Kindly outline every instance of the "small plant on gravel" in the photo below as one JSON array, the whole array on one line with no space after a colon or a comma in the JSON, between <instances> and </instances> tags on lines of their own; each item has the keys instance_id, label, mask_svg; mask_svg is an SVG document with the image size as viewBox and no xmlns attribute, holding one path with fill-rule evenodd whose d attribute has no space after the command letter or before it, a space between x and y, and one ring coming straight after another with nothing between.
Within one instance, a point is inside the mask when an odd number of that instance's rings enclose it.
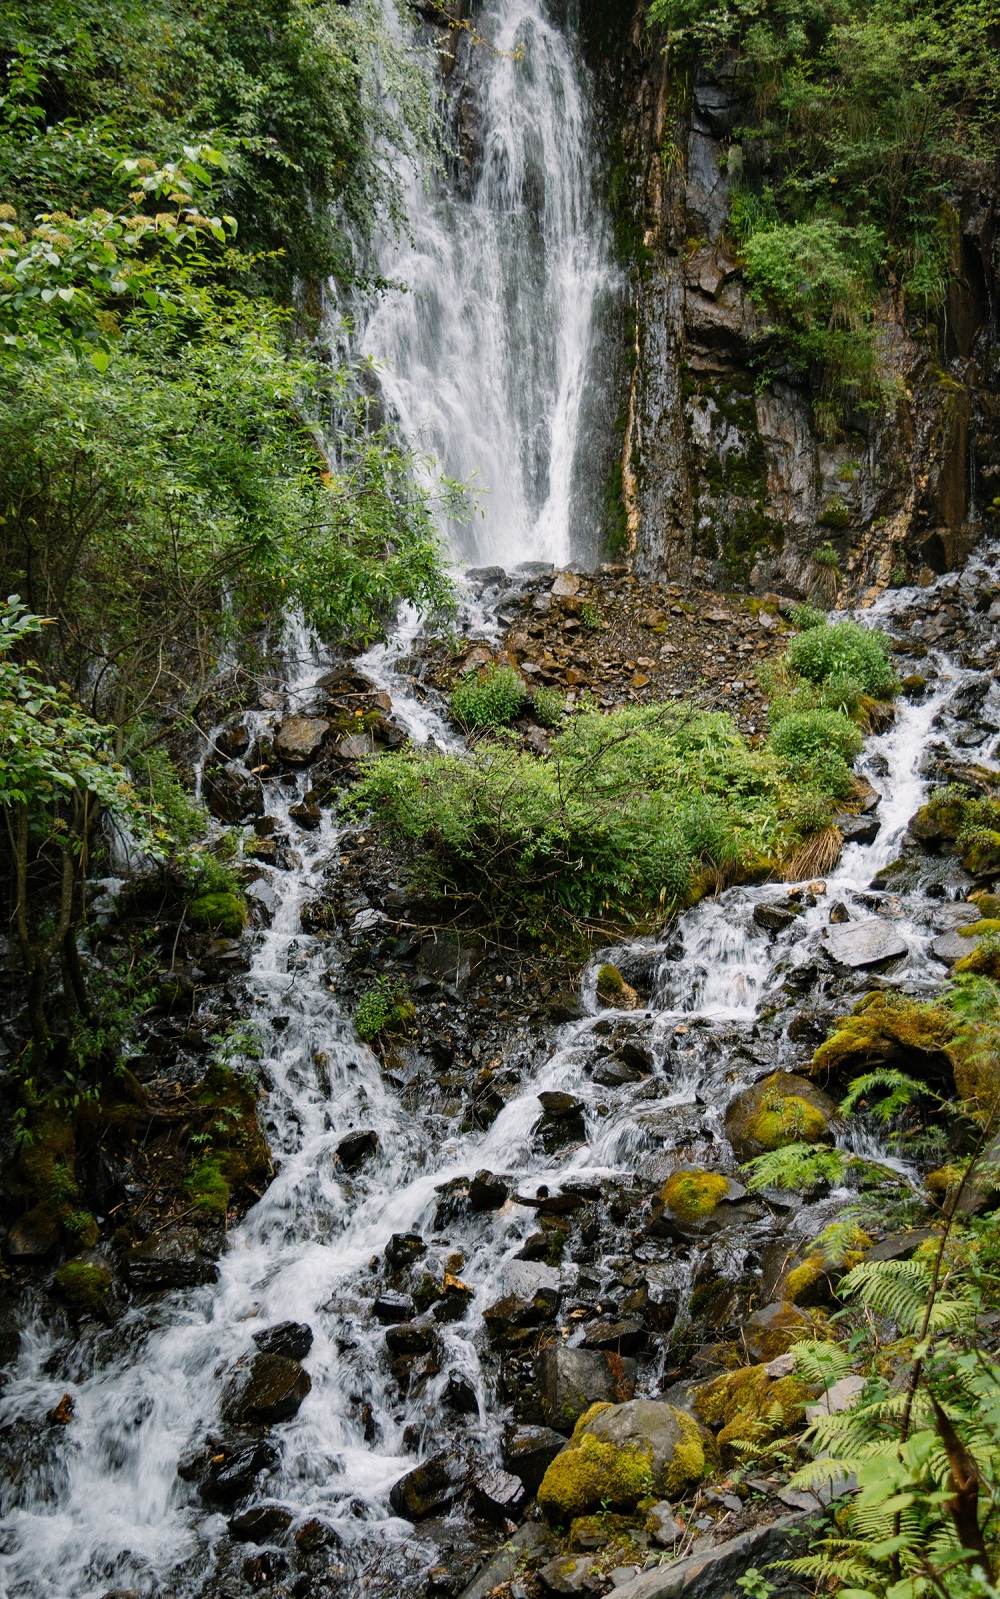
<instances>
[{"instance_id":1,"label":"small plant on gravel","mask_svg":"<svg viewBox=\"0 0 1000 1599\"><path fill-rule=\"evenodd\" d=\"M599 631L602 625L602 620L600 612L596 606L590 601L585 601L581 603L579 614L581 625L589 631Z\"/></svg>"},{"instance_id":2,"label":"small plant on gravel","mask_svg":"<svg viewBox=\"0 0 1000 1599\"><path fill-rule=\"evenodd\" d=\"M452 692L449 703L452 714L457 721L470 730L479 730L508 726L524 709L528 697L521 679L510 665L491 664L479 675L470 674L463 678Z\"/></svg>"},{"instance_id":3,"label":"small plant on gravel","mask_svg":"<svg viewBox=\"0 0 1000 1599\"><path fill-rule=\"evenodd\" d=\"M382 977L360 997L353 1019L356 1031L363 1042L370 1043L380 1036L405 1033L416 1013L404 980Z\"/></svg>"},{"instance_id":4,"label":"small plant on gravel","mask_svg":"<svg viewBox=\"0 0 1000 1599\"><path fill-rule=\"evenodd\" d=\"M808 603L804 603L794 606L789 610L788 619L795 628L802 631L821 626L826 623L827 616L826 612Z\"/></svg>"},{"instance_id":5,"label":"small plant on gravel","mask_svg":"<svg viewBox=\"0 0 1000 1599\"><path fill-rule=\"evenodd\" d=\"M556 689L541 687L534 691L531 697L531 711L537 723L544 728L557 727L566 708L565 696Z\"/></svg>"}]
</instances>

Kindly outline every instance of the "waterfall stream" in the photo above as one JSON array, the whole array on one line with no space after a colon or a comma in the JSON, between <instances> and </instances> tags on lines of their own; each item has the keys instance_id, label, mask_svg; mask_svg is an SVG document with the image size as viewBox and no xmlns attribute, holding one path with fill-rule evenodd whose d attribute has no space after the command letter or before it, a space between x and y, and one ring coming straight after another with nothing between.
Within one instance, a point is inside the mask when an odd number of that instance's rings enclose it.
<instances>
[{"instance_id":1,"label":"waterfall stream","mask_svg":"<svg viewBox=\"0 0 1000 1599\"><path fill-rule=\"evenodd\" d=\"M965 675L941 656L937 684L924 701L902 703L894 728L869 742L861 765L882 795L878 840L847 847L827 886L787 931L771 937L753 922L753 907L776 887L734 888L686 913L661 939L640 947L656 975L642 1023L654 1066L642 1083L609 1088L592 1075L614 1016L596 1004L596 957L582 978L583 1019L563 1025L526 1063L520 1088L485 1131L450 1130L408 1109L339 1003L336 946L302 930L301 910L335 871L340 832L330 813L298 842L300 865L268 876L276 907L270 927L255 936L245 1007L262 1032L268 1131L278 1170L264 1196L229 1235L215 1283L135 1301L113 1327L68 1328L41 1299L0 1399L0 1427L25 1429L25 1467L1 1485L0 1590L14 1599L100 1599L114 1589L173 1599L245 1592L222 1512L203 1502L177 1469L185 1453L220 1435L220 1400L228 1369L251 1350L253 1334L289 1318L311 1326L310 1393L296 1416L270 1431L275 1454L260 1496L288 1507L296 1525L318 1516L336 1535L326 1592L350 1596L423 1594L435 1544L390 1510L390 1487L447 1436L482 1463L498 1461L505 1412L496 1400L481 1313L517 1284L554 1284L565 1294L616 1294L616 1263L545 1265L515 1259L534 1223L531 1210L514 1202L449 1223L440 1258L458 1250L473 1298L463 1319L440 1324L440 1368L416 1394L400 1397L371 1302L385 1285L372 1263L396 1232L434 1236L442 1186L485 1169L504 1175L512 1193L668 1171L675 1139L718 1151L725 1102L747 1078L797 1058L788 1039L761 1038L757 1008L787 972L822 948L832 900L843 900L852 919L890 917L910 950L894 981L942 977L930 954L934 904L916 894L871 895L871 875L892 858L925 787L920 764L933 720ZM412 235L385 265L411 292L384 296L360 342L381 363L383 390L407 433L453 476L477 478L485 492L482 519L454 533L459 556L483 562L566 561L579 551L577 486L584 384L596 337L599 299L611 283L604 227L593 198L593 158L580 68L568 37L548 21L540 0L492 0L480 22L494 48L478 86L483 153L472 194L460 197L442 180L411 191ZM546 1153L535 1138L540 1092L554 1088L577 1094L585 1106L587 1139L568 1152ZM290 647L285 709L306 703L325 662L303 635ZM391 676L394 710L417 740L452 738L439 715ZM686 1255L663 1242L635 1250L677 1298L693 1268ZM378 1154L351 1177L335 1161L338 1143L358 1128L377 1133ZM310 785L308 774L266 780L268 810L282 825ZM459 1417L445 1406L446 1387L458 1375L475 1391L477 1410ZM798 1208L787 1223L788 1236L811 1237L822 1223L823 1204ZM737 1275L751 1240L718 1245L717 1265ZM46 1428L45 1417L69 1388L75 1405L71 1426ZM392 649L371 653L367 668L391 675ZM281 717L278 711L253 713L263 730ZM656 1367L642 1379L657 1393Z\"/></svg>"}]
</instances>

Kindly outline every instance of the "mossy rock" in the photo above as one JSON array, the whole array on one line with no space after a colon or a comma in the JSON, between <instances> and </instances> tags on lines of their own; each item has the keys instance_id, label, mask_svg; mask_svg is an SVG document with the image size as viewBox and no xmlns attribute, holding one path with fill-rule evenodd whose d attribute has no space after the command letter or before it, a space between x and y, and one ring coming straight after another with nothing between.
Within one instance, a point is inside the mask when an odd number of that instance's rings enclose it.
<instances>
[{"instance_id":1,"label":"mossy rock","mask_svg":"<svg viewBox=\"0 0 1000 1599\"><path fill-rule=\"evenodd\" d=\"M69 1307L78 1312L101 1316L105 1313L107 1299L112 1287L113 1278L111 1270L103 1265L74 1260L67 1262L56 1271L54 1278L54 1286Z\"/></svg>"},{"instance_id":2,"label":"mossy rock","mask_svg":"<svg viewBox=\"0 0 1000 1599\"><path fill-rule=\"evenodd\" d=\"M969 974L986 977L996 980L1000 979L1000 940L992 939L975 948L968 956L963 957L955 964L953 971L958 974Z\"/></svg>"},{"instance_id":3,"label":"mossy rock","mask_svg":"<svg viewBox=\"0 0 1000 1599\"><path fill-rule=\"evenodd\" d=\"M619 1009L632 1010L638 1008L639 998L636 990L627 983L616 966L607 962L600 968L597 978L596 990L599 1001L606 1006Z\"/></svg>"},{"instance_id":4,"label":"mossy rock","mask_svg":"<svg viewBox=\"0 0 1000 1599\"><path fill-rule=\"evenodd\" d=\"M715 1452L710 1437L691 1416L662 1400L634 1400L621 1405L595 1404L579 1418L568 1446L550 1463L538 1491L538 1502L550 1519L561 1524L603 1509L619 1512L633 1511L653 1494L668 1498L680 1496L704 1477Z\"/></svg>"},{"instance_id":5,"label":"mossy rock","mask_svg":"<svg viewBox=\"0 0 1000 1599\"><path fill-rule=\"evenodd\" d=\"M827 1235L823 1234L802 1256L789 1263L778 1282L775 1293L783 1301L800 1306L815 1306L829 1303L834 1296L837 1283L844 1274L862 1261L874 1240L860 1228L854 1226L844 1230L835 1228L839 1235L835 1247L826 1242Z\"/></svg>"},{"instance_id":6,"label":"mossy rock","mask_svg":"<svg viewBox=\"0 0 1000 1599\"><path fill-rule=\"evenodd\" d=\"M765 1364L786 1353L794 1344L807 1339L828 1341L830 1336L827 1318L820 1309L809 1312L785 1301L774 1301L751 1315L744 1324L742 1334L746 1350L756 1361Z\"/></svg>"},{"instance_id":7,"label":"mossy rock","mask_svg":"<svg viewBox=\"0 0 1000 1599\"><path fill-rule=\"evenodd\" d=\"M242 934L248 919L246 904L240 896L226 892L200 894L188 905L187 920L195 930L209 932L228 938L237 938Z\"/></svg>"},{"instance_id":8,"label":"mossy rock","mask_svg":"<svg viewBox=\"0 0 1000 1599\"><path fill-rule=\"evenodd\" d=\"M855 1007L851 1015L837 1020L829 1037L816 1049L810 1069L814 1075L841 1083L861 1073L889 1066L924 1080L951 1085L952 1061L948 1048L957 1031L953 1017L941 1007L918 1003L892 991L876 991L865 996Z\"/></svg>"},{"instance_id":9,"label":"mossy rock","mask_svg":"<svg viewBox=\"0 0 1000 1599\"><path fill-rule=\"evenodd\" d=\"M224 1219L228 1210L231 1193L230 1185L223 1174L219 1156L210 1156L198 1162L190 1176L186 1179L185 1187L192 1202L204 1215Z\"/></svg>"},{"instance_id":10,"label":"mossy rock","mask_svg":"<svg viewBox=\"0 0 1000 1599\"><path fill-rule=\"evenodd\" d=\"M832 496L823 506L817 519L817 526L837 531L842 531L849 527L851 522L851 513L844 501L838 496Z\"/></svg>"},{"instance_id":11,"label":"mossy rock","mask_svg":"<svg viewBox=\"0 0 1000 1599\"><path fill-rule=\"evenodd\" d=\"M919 674L911 674L901 680L901 691L907 698L919 698L926 690L926 679Z\"/></svg>"},{"instance_id":12,"label":"mossy rock","mask_svg":"<svg viewBox=\"0 0 1000 1599\"><path fill-rule=\"evenodd\" d=\"M976 904L982 918L989 920L1000 919L1000 894L982 890L970 895L970 899Z\"/></svg>"},{"instance_id":13,"label":"mossy rock","mask_svg":"<svg viewBox=\"0 0 1000 1599\"><path fill-rule=\"evenodd\" d=\"M729 1179L722 1174L709 1172L699 1168L680 1169L672 1174L663 1187L662 1198L664 1205L681 1221L693 1222L712 1214L728 1193L730 1186Z\"/></svg>"},{"instance_id":14,"label":"mossy rock","mask_svg":"<svg viewBox=\"0 0 1000 1599\"><path fill-rule=\"evenodd\" d=\"M59 1206L76 1198L78 1191L75 1173L75 1129L72 1115L43 1106L30 1117L28 1130L31 1137L20 1145L16 1159L6 1177L6 1184L13 1194L34 1196L39 1202Z\"/></svg>"},{"instance_id":15,"label":"mossy rock","mask_svg":"<svg viewBox=\"0 0 1000 1599\"><path fill-rule=\"evenodd\" d=\"M697 1417L718 1432L716 1439L723 1467L738 1464L747 1460L747 1446L759 1446L792 1431L803 1421L805 1406L814 1396L813 1391L796 1376L772 1379L763 1365L754 1365L726 1374L695 1390L692 1396L692 1406Z\"/></svg>"},{"instance_id":16,"label":"mossy rock","mask_svg":"<svg viewBox=\"0 0 1000 1599\"><path fill-rule=\"evenodd\" d=\"M725 1112L725 1130L738 1159L743 1162L793 1143L817 1143L828 1137L839 1115L836 1103L809 1079L792 1074L777 1072L737 1095Z\"/></svg>"},{"instance_id":17,"label":"mossy rock","mask_svg":"<svg viewBox=\"0 0 1000 1599\"><path fill-rule=\"evenodd\" d=\"M226 1066L217 1063L212 1065L194 1095L201 1117L200 1131L208 1135L209 1142L197 1158L194 1170L188 1180L189 1190L202 1196L196 1201L205 1213L221 1214L221 1183L225 1183L234 1194L246 1187L256 1198L270 1180L273 1169L269 1149L259 1121L257 1091L250 1079Z\"/></svg>"},{"instance_id":18,"label":"mossy rock","mask_svg":"<svg viewBox=\"0 0 1000 1599\"><path fill-rule=\"evenodd\" d=\"M976 833L971 843L964 849L961 857L964 868L973 876L990 876L1000 873L1000 830L984 829Z\"/></svg>"}]
</instances>

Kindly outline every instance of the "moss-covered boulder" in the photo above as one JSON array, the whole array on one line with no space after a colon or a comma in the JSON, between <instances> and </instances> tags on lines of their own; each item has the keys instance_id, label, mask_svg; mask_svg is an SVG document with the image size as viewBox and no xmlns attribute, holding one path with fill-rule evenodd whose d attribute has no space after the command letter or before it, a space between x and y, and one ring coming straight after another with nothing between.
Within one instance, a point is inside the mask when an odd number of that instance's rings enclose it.
<instances>
[{"instance_id":1,"label":"moss-covered boulder","mask_svg":"<svg viewBox=\"0 0 1000 1599\"><path fill-rule=\"evenodd\" d=\"M838 1115L837 1103L809 1079L793 1074L777 1072L739 1094L730 1102L725 1115L725 1131L738 1159L742 1162L793 1143L818 1143L829 1137Z\"/></svg>"},{"instance_id":2,"label":"moss-covered boulder","mask_svg":"<svg viewBox=\"0 0 1000 1599\"><path fill-rule=\"evenodd\" d=\"M599 969L596 986L597 997L600 1003L607 1007L628 1010L637 1009L640 1003L637 991L626 982L618 968L612 964L606 963Z\"/></svg>"},{"instance_id":3,"label":"moss-covered boulder","mask_svg":"<svg viewBox=\"0 0 1000 1599\"><path fill-rule=\"evenodd\" d=\"M1000 917L985 917L981 920L958 929L960 936L970 940L969 953L961 957L954 966L954 971L959 974L966 973L995 979L1000 978Z\"/></svg>"},{"instance_id":4,"label":"moss-covered boulder","mask_svg":"<svg viewBox=\"0 0 1000 1599\"><path fill-rule=\"evenodd\" d=\"M721 1464L726 1467L746 1460L746 1445L760 1445L791 1432L803 1421L805 1406L814 1396L813 1391L794 1375L772 1379L765 1365L753 1365L721 1376L695 1390L692 1397L692 1407L697 1417L716 1432Z\"/></svg>"},{"instance_id":5,"label":"moss-covered boulder","mask_svg":"<svg viewBox=\"0 0 1000 1599\"><path fill-rule=\"evenodd\" d=\"M842 1085L859 1074L887 1067L898 1069L921 1080L950 1085L952 1062L948 1047L957 1032L953 1016L941 1007L914 1002L905 996L890 990L869 993L856 1005L850 1015L837 1020L828 1038L819 1046L814 1055L810 1071L822 1081Z\"/></svg>"},{"instance_id":6,"label":"moss-covered boulder","mask_svg":"<svg viewBox=\"0 0 1000 1599\"><path fill-rule=\"evenodd\" d=\"M854 1224L834 1223L809 1246L789 1257L774 1290L776 1299L799 1306L815 1306L829 1304L835 1295L837 1285L844 1274L862 1261L873 1243L871 1237Z\"/></svg>"},{"instance_id":7,"label":"moss-covered boulder","mask_svg":"<svg viewBox=\"0 0 1000 1599\"><path fill-rule=\"evenodd\" d=\"M226 892L215 892L199 895L190 902L187 912L187 920L195 930L214 933L222 937L237 938L241 935L247 923L248 915L245 901L237 894Z\"/></svg>"},{"instance_id":8,"label":"moss-covered boulder","mask_svg":"<svg viewBox=\"0 0 1000 1599\"><path fill-rule=\"evenodd\" d=\"M692 1167L677 1169L666 1181L661 1195L664 1206L681 1222L696 1222L713 1214L728 1195L731 1187L730 1179L722 1174Z\"/></svg>"},{"instance_id":9,"label":"moss-covered boulder","mask_svg":"<svg viewBox=\"0 0 1000 1599\"><path fill-rule=\"evenodd\" d=\"M773 1301L748 1317L741 1330L745 1350L753 1360L765 1364L784 1354L796 1343L806 1339L829 1339L828 1322L822 1311L816 1309L810 1313L786 1301Z\"/></svg>"},{"instance_id":10,"label":"moss-covered boulder","mask_svg":"<svg viewBox=\"0 0 1000 1599\"><path fill-rule=\"evenodd\" d=\"M628 1513L651 1496L677 1498L704 1478L714 1452L710 1435L689 1415L666 1402L654 1400L633 1400L621 1405L595 1404L579 1419L567 1446L548 1467L538 1491L538 1502L551 1521L563 1523L604 1509Z\"/></svg>"},{"instance_id":11,"label":"moss-covered boulder","mask_svg":"<svg viewBox=\"0 0 1000 1599\"><path fill-rule=\"evenodd\" d=\"M962 851L962 865L974 877L993 877L1000 874L1000 829L985 828L975 832L969 839Z\"/></svg>"},{"instance_id":12,"label":"moss-covered boulder","mask_svg":"<svg viewBox=\"0 0 1000 1599\"><path fill-rule=\"evenodd\" d=\"M105 1316L113 1279L111 1270L105 1264L78 1260L72 1260L59 1267L54 1276L54 1286L61 1297L70 1308L78 1313Z\"/></svg>"},{"instance_id":13,"label":"moss-covered boulder","mask_svg":"<svg viewBox=\"0 0 1000 1599\"><path fill-rule=\"evenodd\" d=\"M976 905L982 919L1000 919L1000 893L981 890L969 896L970 900Z\"/></svg>"},{"instance_id":14,"label":"moss-covered boulder","mask_svg":"<svg viewBox=\"0 0 1000 1599\"><path fill-rule=\"evenodd\" d=\"M209 1143L202 1145L186 1184L193 1201L205 1215L219 1217L224 1215L231 1194L245 1192L256 1198L269 1181L273 1170L269 1149L259 1121L257 1090L251 1078L223 1064L217 1063L211 1066L194 1093L203 1132L208 1135Z\"/></svg>"}]
</instances>

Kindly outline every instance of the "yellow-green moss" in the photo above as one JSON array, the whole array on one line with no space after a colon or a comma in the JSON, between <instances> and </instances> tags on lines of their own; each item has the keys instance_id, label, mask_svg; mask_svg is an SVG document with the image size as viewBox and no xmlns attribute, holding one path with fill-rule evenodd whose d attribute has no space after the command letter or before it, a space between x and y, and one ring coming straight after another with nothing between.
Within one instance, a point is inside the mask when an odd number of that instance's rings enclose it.
<instances>
[{"instance_id":1,"label":"yellow-green moss","mask_svg":"<svg viewBox=\"0 0 1000 1599\"><path fill-rule=\"evenodd\" d=\"M220 1168L220 1157L210 1156L199 1161L190 1176L186 1179L185 1186L192 1201L204 1214L224 1218L228 1210L231 1189Z\"/></svg>"},{"instance_id":2,"label":"yellow-green moss","mask_svg":"<svg viewBox=\"0 0 1000 1599\"><path fill-rule=\"evenodd\" d=\"M989 920L1000 919L1000 894L982 890L968 896L976 905L982 917Z\"/></svg>"},{"instance_id":3,"label":"yellow-green moss","mask_svg":"<svg viewBox=\"0 0 1000 1599\"><path fill-rule=\"evenodd\" d=\"M603 964L598 973L596 989L599 997L606 1000L613 1000L622 993L626 985L620 971L612 964Z\"/></svg>"},{"instance_id":4,"label":"yellow-green moss","mask_svg":"<svg viewBox=\"0 0 1000 1599\"><path fill-rule=\"evenodd\" d=\"M694 1392L693 1405L696 1414L709 1425L719 1428L717 1439L721 1462L725 1467L746 1458L746 1450L739 1445L759 1445L786 1434L802 1421L805 1405L812 1397L812 1391L796 1377L770 1379L764 1365L756 1365L724 1375Z\"/></svg>"},{"instance_id":5,"label":"yellow-green moss","mask_svg":"<svg viewBox=\"0 0 1000 1599\"><path fill-rule=\"evenodd\" d=\"M586 1434L555 1458L547 1469L537 1494L539 1506L555 1521L565 1522L605 1507L616 1510L633 1509L653 1488L652 1450L629 1445L621 1447Z\"/></svg>"},{"instance_id":6,"label":"yellow-green moss","mask_svg":"<svg viewBox=\"0 0 1000 1599\"><path fill-rule=\"evenodd\" d=\"M663 1204L681 1221L694 1221L711 1214L726 1195L729 1187L728 1179L723 1175L697 1169L676 1172L667 1180L662 1191Z\"/></svg>"},{"instance_id":7,"label":"yellow-green moss","mask_svg":"<svg viewBox=\"0 0 1000 1599\"><path fill-rule=\"evenodd\" d=\"M665 1497L669 1499L681 1496L686 1489L698 1483L706 1474L709 1464L706 1453L706 1442L696 1422L682 1411L675 1412L681 1432L681 1439L663 1473L662 1488Z\"/></svg>"},{"instance_id":8,"label":"yellow-green moss","mask_svg":"<svg viewBox=\"0 0 1000 1599\"><path fill-rule=\"evenodd\" d=\"M982 829L976 833L962 854L962 863L966 870L974 876L1000 870L1000 832L992 829Z\"/></svg>"},{"instance_id":9,"label":"yellow-green moss","mask_svg":"<svg viewBox=\"0 0 1000 1599\"><path fill-rule=\"evenodd\" d=\"M607 1512L577 1517L570 1524L568 1543L571 1549L581 1549L594 1548L596 1540L601 1539L601 1547L606 1550L609 1545L630 1542L641 1521L640 1517Z\"/></svg>"},{"instance_id":10,"label":"yellow-green moss","mask_svg":"<svg viewBox=\"0 0 1000 1599\"><path fill-rule=\"evenodd\" d=\"M112 1284L112 1273L106 1266L70 1260L55 1272L54 1283L61 1296L73 1309L98 1315L103 1309Z\"/></svg>"},{"instance_id":11,"label":"yellow-green moss","mask_svg":"<svg viewBox=\"0 0 1000 1599\"><path fill-rule=\"evenodd\" d=\"M188 905L187 918L191 926L197 930L214 932L224 937L237 938L243 931L247 921L247 910L244 901L233 893L219 892L199 895Z\"/></svg>"},{"instance_id":12,"label":"yellow-green moss","mask_svg":"<svg viewBox=\"0 0 1000 1599\"><path fill-rule=\"evenodd\" d=\"M1000 933L1000 918L994 917L985 917L975 922L961 926L958 930L960 937L974 937L982 935Z\"/></svg>"},{"instance_id":13,"label":"yellow-green moss","mask_svg":"<svg viewBox=\"0 0 1000 1599\"><path fill-rule=\"evenodd\" d=\"M861 1066L872 1057L880 1061L893 1054L909 1051L945 1050L955 1035L956 1027L953 1018L940 1007L916 1003L891 991L869 993L856 1005L852 1014L837 1020L833 1033L814 1051L812 1073L828 1073Z\"/></svg>"},{"instance_id":14,"label":"yellow-green moss","mask_svg":"<svg viewBox=\"0 0 1000 1599\"><path fill-rule=\"evenodd\" d=\"M782 1280L781 1288L783 1297L792 1303L796 1303L807 1296L826 1276L825 1262L821 1256L812 1255L788 1273Z\"/></svg>"},{"instance_id":15,"label":"yellow-green moss","mask_svg":"<svg viewBox=\"0 0 1000 1599\"><path fill-rule=\"evenodd\" d=\"M827 1119L821 1110L802 1097L795 1095L783 1095L775 1091L765 1096L758 1111L748 1122L746 1133L766 1151L773 1151L793 1142L817 1142L823 1137L827 1126Z\"/></svg>"},{"instance_id":16,"label":"yellow-green moss","mask_svg":"<svg viewBox=\"0 0 1000 1599\"><path fill-rule=\"evenodd\" d=\"M1000 941L995 937L988 942L972 950L969 955L963 957L955 964L953 971L959 974L971 974L1000 980Z\"/></svg>"}]
</instances>

